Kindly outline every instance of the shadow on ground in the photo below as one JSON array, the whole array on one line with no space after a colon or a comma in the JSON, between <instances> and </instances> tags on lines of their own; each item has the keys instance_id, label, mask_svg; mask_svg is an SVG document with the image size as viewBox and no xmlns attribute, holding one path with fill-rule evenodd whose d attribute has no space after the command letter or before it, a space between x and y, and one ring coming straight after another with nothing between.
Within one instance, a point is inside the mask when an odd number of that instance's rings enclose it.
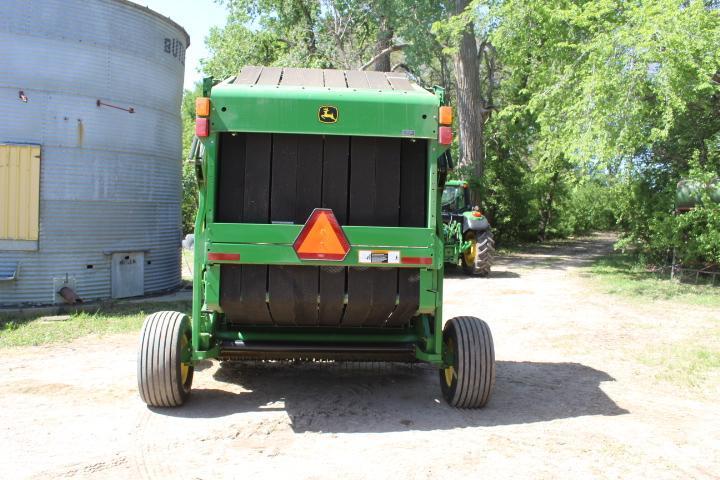
<instances>
[{"instance_id":1,"label":"shadow on ground","mask_svg":"<svg viewBox=\"0 0 720 480\"><path fill-rule=\"evenodd\" d=\"M461 269L451 267L446 267L444 274L444 278L448 279L467 280L475 280L482 281L486 280L490 281L494 279L521 278L521 274L508 270L492 270L488 276L484 277L465 274Z\"/></svg>"},{"instance_id":2,"label":"shadow on ground","mask_svg":"<svg viewBox=\"0 0 720 480\"><path fill-rule=\"evenodd\" d=\"M184 407L177 409L153 409L159 414L191 418L216 418L244 412L266 412L276 410L287 412L295 432L332 432L339 433L450 429L465 427L521 424L592 415L614 416L628 413L613 402L599 387L602 382L615 380L606 373L577 363L502 362L497 363L497 381L491 402L483 410L462 410L451 408L442 402L437 371L428 365L380 364L369 365L355 364L223 363L215 373L215 380L241 386L246 392L234 393L219 389L194 389L191 398Z\"/></svg>"}]
</instances>

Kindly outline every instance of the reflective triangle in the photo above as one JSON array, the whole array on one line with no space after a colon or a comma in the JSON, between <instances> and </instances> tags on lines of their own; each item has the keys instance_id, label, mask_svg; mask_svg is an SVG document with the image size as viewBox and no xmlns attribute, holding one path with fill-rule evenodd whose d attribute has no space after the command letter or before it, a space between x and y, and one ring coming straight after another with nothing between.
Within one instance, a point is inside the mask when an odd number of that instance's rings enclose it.
<instances>
[{"instance_id":1,"label":"reflective triangle","mask_svg":"<svg viewBox=\"0 0 720 480\"><path fill-rule=\"evenodd\" d=\"M299 257L305 259L314 259L341 260L345 257L349 250L349 245L331 210L323 209L316 209L310 217L295 243L295 249Z\"/></svg>"}]
</instances>

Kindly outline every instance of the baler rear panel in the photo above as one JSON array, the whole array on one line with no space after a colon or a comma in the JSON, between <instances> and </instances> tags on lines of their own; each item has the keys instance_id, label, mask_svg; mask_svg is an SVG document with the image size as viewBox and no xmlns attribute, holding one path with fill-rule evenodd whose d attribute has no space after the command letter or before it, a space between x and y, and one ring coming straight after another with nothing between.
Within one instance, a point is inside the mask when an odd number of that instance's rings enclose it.
<instances>
[{"instance_id":1,"label":"baler rear panel","mask_svg":"<svg viewBox=\"0 0 720 480\"><path fill-rule=\"evenodd\" d=\"M427 141L391 138L282 134L221 133L218 159L217 223L261 223L304 224L315 207L331 208L341 225L404 227L427 227ZM221 269L220 302L228 326L269 325L288 326L399 327L409 324L419 305L419 269L388 268L232 265L223 265Z\"/></svg>"}]
</instances>

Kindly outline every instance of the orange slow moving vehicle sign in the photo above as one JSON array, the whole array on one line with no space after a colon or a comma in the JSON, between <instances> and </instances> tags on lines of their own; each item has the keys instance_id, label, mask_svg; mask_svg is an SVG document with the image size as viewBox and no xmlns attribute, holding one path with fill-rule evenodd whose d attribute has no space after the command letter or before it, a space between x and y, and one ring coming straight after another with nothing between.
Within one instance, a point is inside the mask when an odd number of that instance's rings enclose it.
<instances>
[{"instance_id":1,"label":"orange slow moving vehicle sign","mask_svg":"<svg viewBox=\"0 0 720 480\"><path fill-rule=\"evenodd\" d=\"M292 246L301 260L318 260L341 261L346 257L350 249L350 245L332 210L328 209L316 208L312 213Z\"/></svg>"}]
</instances>

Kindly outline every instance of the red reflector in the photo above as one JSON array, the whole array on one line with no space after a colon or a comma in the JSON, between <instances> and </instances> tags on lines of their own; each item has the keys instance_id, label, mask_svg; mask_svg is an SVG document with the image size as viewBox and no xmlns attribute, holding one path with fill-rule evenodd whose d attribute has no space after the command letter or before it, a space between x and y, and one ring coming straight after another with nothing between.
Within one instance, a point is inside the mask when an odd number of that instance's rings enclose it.
<instances>
[{"instance_id":1,"label":"red reflector","mask_svg":"<svg viewBox=\"0 0 720 480\"><path fill-rule=\"evenodd\" d=\"M208 137L210 132L210 124L208 118L196 118L196 125L195 132L196 136L201 138Z\"/></svg>"},{"instance_id":2,"label":"red reflector","mask_svg":"<svg viewBox=\"0 0 720 480\"><path fill-rule=\"evenodd\" d=\"M432 263L432 258L430 257L402 257L401 262L401 263L406 264L410 264L431 265Z\"/></svg>"},{"instance_id":3,"label":"red reflector","mask_svg":"<svg viewBox=\"0 0 720 480\"><path fill-rule=\"evenodd\" d=\"M229 253L210 252L208 255L208 261L240 261L240 254Z\"/></svg>"},{"instance_id":4,"label":"red reflector","mask_svg":"<svg viewBox=\"0 0 720 480\"><path fill-rule=\"evenodd\" d=\"M305 260L330 260L339 261L345 258L350 249L350 245L331 209L316 208L312 213L294 243L293 248L300 259Z\"/></svg>"},{"instance_id":5,"label":"red reflector","mask_svg":"<svg viewBox=\"0 0 720 480\"><path fill-rule=\"evenodd\" d=\"M478 211L475 211L472 213L474 217L482 217L482 213Z\"/></svg>"},{"instance_id":6,"label":"red reflector","mask_svg":"<svg viewBox=\"0 0 720 480\"><path fill-rule=\"evenodd\" d=\"M443 145L450 145L452 142L452 127L440 126L439 129L439 143Z\"/></svg>"}]
</instances>

